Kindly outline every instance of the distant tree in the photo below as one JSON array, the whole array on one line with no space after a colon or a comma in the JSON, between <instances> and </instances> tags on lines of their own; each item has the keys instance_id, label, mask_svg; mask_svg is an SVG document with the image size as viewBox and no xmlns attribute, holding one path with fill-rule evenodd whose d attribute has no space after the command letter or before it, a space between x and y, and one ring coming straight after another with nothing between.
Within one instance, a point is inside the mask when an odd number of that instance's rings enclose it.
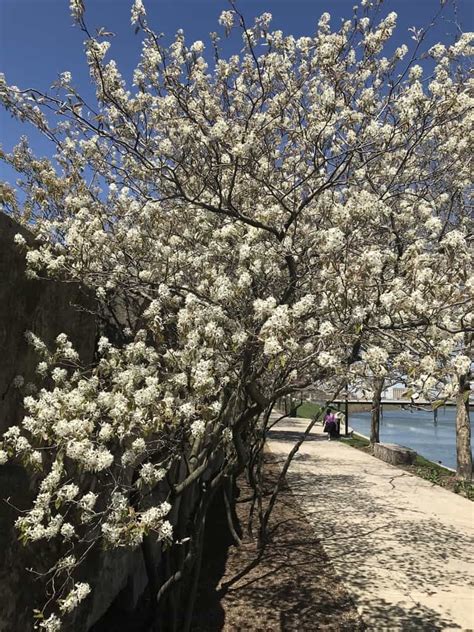
<instances>
[{"instance_id":1,"label":"distant tree","mask_svg":"<svg viewBox=\"0 0 474 632\"><path fill-rule=\"evenodd\" d=\"M472 374L471 366L473 334L467 334L465 338L467 356L463 356L464 363L458 361L459 370L458 383L458 391L456 397L456 438L457 460L457 475L461 480L472 481L472 474L473 468L471 444L470 403L471 384Z\"/></svg>"},{"instance_id":2,"label":"distant tree","mask_svg":"<svg viewBox=\"0 0 474 632\"><path fill-rule=\"evenodd\" d=\"M382 394L384 387L384 377L374 378L373 385L374 383L374 388L372 400L371 417L370 442L372 445L380 442L380 426L381 406Z\"/></svg>"}]
</instances>

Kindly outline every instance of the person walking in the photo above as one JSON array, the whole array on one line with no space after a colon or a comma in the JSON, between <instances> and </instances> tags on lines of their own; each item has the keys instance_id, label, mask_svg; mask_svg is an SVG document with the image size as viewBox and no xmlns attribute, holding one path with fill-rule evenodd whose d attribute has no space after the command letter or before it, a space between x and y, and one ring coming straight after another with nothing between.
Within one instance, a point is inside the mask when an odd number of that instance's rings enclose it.
<instances>
[{"instance_id":1,"label":"person walking","mask_svg":"<svg viewBox=\"0 0 474 632\"><path fill-rule=\"evenodd\" d=\"M328 440L335 439L339 436L336 416L330 408L326 408L326 413L324 418L324 422L323 431L328 433Z\"/></svg>"}]
</instances>

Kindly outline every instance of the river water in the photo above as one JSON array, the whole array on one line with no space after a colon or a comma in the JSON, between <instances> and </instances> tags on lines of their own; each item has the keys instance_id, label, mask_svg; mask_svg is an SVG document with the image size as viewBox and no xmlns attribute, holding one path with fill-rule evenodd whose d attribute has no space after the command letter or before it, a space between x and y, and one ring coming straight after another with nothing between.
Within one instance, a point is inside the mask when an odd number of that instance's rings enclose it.
<instances>
[{"instance_id":1,"label":"river water","mask_svg":"<svg viewBox=\"0 0 474 632\"><path fill-rule=\"evenodd\" d=\"M455 425L455 411L454 407L439 408L437 423L434 422L433 413L416 410L411 411L401 409L384 411L380 424L380 442L393 443L412 448L418 453L428 459L437 462L454 469L456 468ZM349 412L349 425L356 431L366 436L370 436L370 413Z\"/></svg>"}]
</instances>

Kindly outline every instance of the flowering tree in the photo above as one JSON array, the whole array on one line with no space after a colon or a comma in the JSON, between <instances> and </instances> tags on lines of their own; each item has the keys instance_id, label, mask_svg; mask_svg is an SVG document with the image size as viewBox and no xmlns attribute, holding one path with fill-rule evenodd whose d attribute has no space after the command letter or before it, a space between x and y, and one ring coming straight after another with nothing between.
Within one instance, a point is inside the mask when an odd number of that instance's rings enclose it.
<instances>
[{"instance_id":1,"label":"flowering tree","mask_svg":"<svg viewBox=\"0 0 474 632\"><path fill-rule=\"evenodd\" d=\"M37 370L44 383L27 399L24 423L4 434L0 459L17 458L40 474L35 506L17 522L23 540L56 539L62 552L48 574L50 599L39 615L42 629L56 631L91 587L77 579L81 561L99 545L142 547L146 558L149 539L162 540L175 570L158 580L152 568L149 581L160 604L177 584L191 586L188 613L193 599L206 512L215 490L223 488L230 507L235 476L245 469L258 494L261 453L273 401L317 382L338 389L346 381L349 367L365 358L374 369L386 363L390 340L402 344L425 331L435 352L439 331L448 331L452 310L468 310L467 214L469 97L462 66L471 38L463 34L452 46L436 45L428 51L435 68L426 79L418 63L425 34L417 30L412 52L402 45L388 58L382 52L396 25L396 14L380 17L378 7L367 1L336 31L331 31L329 14L322 14L316 34L298 39L270 29L271 16L267 12L248 25L234 4L219 19L228 37L240 32L243 49L225 60L220 56L218 35L211 35L214 62L210 67L201 41L187 45L181 30L167 49L148 23L141 0L134 1L131 21L143 35L142 57L129 90L113 60L106 61L110 44L103 29L94 37L87 27L83 1L70 1L75 22L85 34L86 57L96 90L96 103L90 105L75 88L69 72L61 74L51 94L1 84L2 104L17 118L31 122L56 145L54 159L35 159L25 138L5 160L23 175L24 200L20 205L11 186L3 184L3 206L36 232L38 246L25 252L30 274L78 281L95 292L98 317L108 332L99 341L95 366L83 368L65 336L58 337L56 349L47 349L37 338L32 340L42 357ZM412 364L412 356L403 352L397 364ZM184 630L189 624L189 613L179 622Z\"/></svg>"}]
</instances>

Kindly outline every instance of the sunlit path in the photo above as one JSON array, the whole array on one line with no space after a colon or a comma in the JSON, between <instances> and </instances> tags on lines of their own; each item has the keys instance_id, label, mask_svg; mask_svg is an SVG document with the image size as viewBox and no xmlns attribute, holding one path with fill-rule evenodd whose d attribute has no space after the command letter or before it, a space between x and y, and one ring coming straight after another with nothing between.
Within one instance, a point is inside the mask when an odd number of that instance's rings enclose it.
<instances>
[{"instance_id":1,"label":"sunlit path","mask_svg":"<svg viewBox=\"0 0 474 632\"><path fill-rule=\"evenodd\" d=\"M370 630L474 630L474 503L337 441L329 442L318 425L294 459L287 476L288 483L317 529L327 553L345 584ZM309 421L291 418L278 423L268 445L276 456L283 459Z\"/></svg>"}]
</instances>

